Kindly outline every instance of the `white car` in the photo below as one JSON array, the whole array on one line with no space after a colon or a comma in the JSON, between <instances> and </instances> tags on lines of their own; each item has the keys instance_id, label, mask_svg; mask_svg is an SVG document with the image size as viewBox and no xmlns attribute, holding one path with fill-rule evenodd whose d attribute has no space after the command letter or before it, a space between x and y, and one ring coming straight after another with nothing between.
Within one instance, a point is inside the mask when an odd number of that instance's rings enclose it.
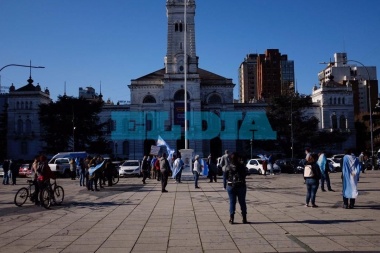
<instances>
[{"instance_id":1,"label":"white car","mask_svg":"<svg viewBox=\"0 0 380 253\"><path fill-rule=\"evenodd\" d=\"M332 172L337 172L341 171L340 161L336 158L327 158L327 162L329 163L331 173Z\"/></svg>"},{"instance_id":2,"label":"white car","mask_svg":"<svg viewBox=\"0 0 380 253\"><path fill-rule=\"evenodd\" d=\"M249 174L262 174L264 173L263 166L262 167L263 160L261 159L251 159L247 161L246 167L247 169Z\"/></svg>"},{"instance_id":3,"label":"white car","mask_svg":"<svg viewBox=\"0 0 380 253\"><path fill-rule=\"evenodd\" d=\"M4 165L0 164L0 176L4 176L4 173L3 166Z\"/></svg>"},{"instance_id":4,"label":"white car","mask_svg":"<svg viewBox=\"0 0 380 253\"><path fill-rule=\"evenodd\" d=\"M138 160L127 160L122 164L120 165L119 172L119 176L121 177L136 176L140 176L140 161Z\"/></svg>"}]
</instances>

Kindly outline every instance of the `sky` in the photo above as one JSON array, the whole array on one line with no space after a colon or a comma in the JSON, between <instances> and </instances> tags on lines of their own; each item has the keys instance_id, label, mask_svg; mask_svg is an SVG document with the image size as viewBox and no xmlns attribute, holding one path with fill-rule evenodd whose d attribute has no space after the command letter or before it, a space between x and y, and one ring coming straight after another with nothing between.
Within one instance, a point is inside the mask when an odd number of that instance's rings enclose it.
<instances>
[{"instance_id":1,"label":"sky","mask_svg":"<svg viewBox=\"0 0 380 253\"><path fill-rule=\"evenodd\" d=\"M66 91L67 95L77 97L79 93L79 87L94 87L99 94L101 86L102 97L114 101L130 101L129 86L132 80L163 68L166 53L167 33L166 0L0 0L0 68L9 64L16 64L44 66L44 69L32 69L32 79L44 89L48 88L54 101ZM236 1L224 0L196 0L195 30L197 55L199 59L199 67L233 80L235 84L234 97L238 99L238 68L248 53L264 54L266 49L277 49L295 63L295 76L298 93L311 94L313 86L318 83L317 73L326 66L319 63L332 60L335 52L346 52L349 59L361 62L365 65L380 68L380 1L368 0L240 0ZM29 76L29 68L17 67L7 67L0 72L2 87L8 87L13 83L17 89L27 84Z\"/></svg>"}]
</instances>

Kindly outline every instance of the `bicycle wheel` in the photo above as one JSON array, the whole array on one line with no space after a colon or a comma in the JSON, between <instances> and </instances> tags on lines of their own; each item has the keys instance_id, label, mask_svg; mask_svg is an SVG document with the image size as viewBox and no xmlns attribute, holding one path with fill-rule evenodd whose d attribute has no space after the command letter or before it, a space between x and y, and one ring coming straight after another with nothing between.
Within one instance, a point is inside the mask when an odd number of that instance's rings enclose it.
<instances>
[{"instance_id":1,"label":"bicycle wheel","mask_svg":"<svg viewBox=\"0 0 380 253\"><path fill-rule=\"evenodd\" d=\"M47 209L49 209L51 205L51 200L50 191L48 187L47 187L43 189L40 194L40 201L41 205Z\"/></svg>"},{"instance_id":2,"label":"bicycle wheel","mask_svg":"<svg viewBox=\"0 0 380 253\"><path fill-rule=\"evenodd\" d=\"M15 205L21 207L26 201L29 195L29 192L27 188L23 187L24 188L19 189L16 194L14 198L14 201Z\"/></svg>"},{"instance_id":3,"label":"bicycle wheel","mask_svg":"<svg viewBox=\"0 0 380 253\"><path fill-rule=\"evenodd\" d=\"M119 181L119 175L118 174L113 176L112 177L112 181L113 185L116 185Z\"/></svg>"},{"instance_id":4,"label":"bicycle wheel","mask_svg":"<svg viewBox=\"0 0 380 253\"><path fill-rule=\"evenodd\" d=\"M56 186L54 190L54 194L55 204L57 205L61 205L62 201L63 203L64 197L64 191L63 187L59 186Z\"/></svg>"}]
</instances>

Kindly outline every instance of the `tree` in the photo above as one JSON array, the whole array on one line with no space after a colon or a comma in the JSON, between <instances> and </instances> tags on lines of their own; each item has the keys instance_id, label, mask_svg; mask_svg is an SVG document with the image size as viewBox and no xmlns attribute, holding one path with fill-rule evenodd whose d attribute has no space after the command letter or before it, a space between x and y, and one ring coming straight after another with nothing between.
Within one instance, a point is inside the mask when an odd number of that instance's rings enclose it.
<instances>
[{"instance_id":1,"label":"tree","mask_svg":"<svg viewBox=\"0 0 380 253\"><path fill-rule=\"evenodd\" d=\"M284 95L273 99L270 104L267 112L269 120L274 130L277 131L278 141L281 147L283 147L285 153L289 156L291 152L292 141L291 138L293 132L293 140L294 154L301 154L305 147L310 146L317 150L325 150L332 146L347 141L348 133L339 131L327 132L318 130L318 126L319 120L313 116L309 116L304 113L304 109L312 106L311 96L299 95L298 93L294 95Z\"/></svg>"},{"instance_id":2,"label":"tree","mask_svg":"<svg viewBox=\"0 0 380 253\"><path fill-rule=\"evenodd\" d=\"M96 100L86 100L82 98L76 98L65 96L59 96L58 101L48 104L44 104L40 106L39 117L40 117L41 127L43 130L42 139L46 144L44 151L48 153L55 153L64 151L83 150L92 153L108 153L105 140L102 134L102 129L106 123L99 123L99 119L98 114L102 111L103 102Z\"/></svg>"}]
</instances>

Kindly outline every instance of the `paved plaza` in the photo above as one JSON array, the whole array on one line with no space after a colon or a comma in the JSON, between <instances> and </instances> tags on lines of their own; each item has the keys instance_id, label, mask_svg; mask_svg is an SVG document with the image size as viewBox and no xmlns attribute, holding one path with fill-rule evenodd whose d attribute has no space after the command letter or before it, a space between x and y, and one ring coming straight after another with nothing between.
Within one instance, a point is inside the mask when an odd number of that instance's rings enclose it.
<instances>
[{"instance_id":1,"label":"paved plaza","mask_svg":"<svg viewBox=\"0 0 380 253\"><path fill-rule=\"evenodd\" d=\"M171 179L167 187L168 193L161 193L160 183L155 180L147 180L147 184L143 185L140 178L122 178L117 185L93 192L79 186L79 180L60 179L56 181L65 189L65 198L62 206L54 206L49 210L34 205L28 201L23 207L16 207L13 202L15 193L22 185L26 185L26 179L18 179L18 186L0 185L0 252L96 252L100 253L134 252L181 253L192 252L196 253L205 252L231 253L238 252L324 252L333 251L348 252L352 251L371 252L380 252L380 171L369 171L361 176L358 187L360 192L354 209L342 209L342 205L340 173L331 174L332 186L337 192L317 192L317 208L304 207L306 189L301 175L285 174L270 176L251 175L247 178L248 184L247 200L249 224L242 224L240 212L236 214L236 224L229 224L228 197L222 186L221 179L216 183L209 183L207 179L200 179L200 189L195 189L192 180L177 184Z\"/></svg>"}]
</instances>

